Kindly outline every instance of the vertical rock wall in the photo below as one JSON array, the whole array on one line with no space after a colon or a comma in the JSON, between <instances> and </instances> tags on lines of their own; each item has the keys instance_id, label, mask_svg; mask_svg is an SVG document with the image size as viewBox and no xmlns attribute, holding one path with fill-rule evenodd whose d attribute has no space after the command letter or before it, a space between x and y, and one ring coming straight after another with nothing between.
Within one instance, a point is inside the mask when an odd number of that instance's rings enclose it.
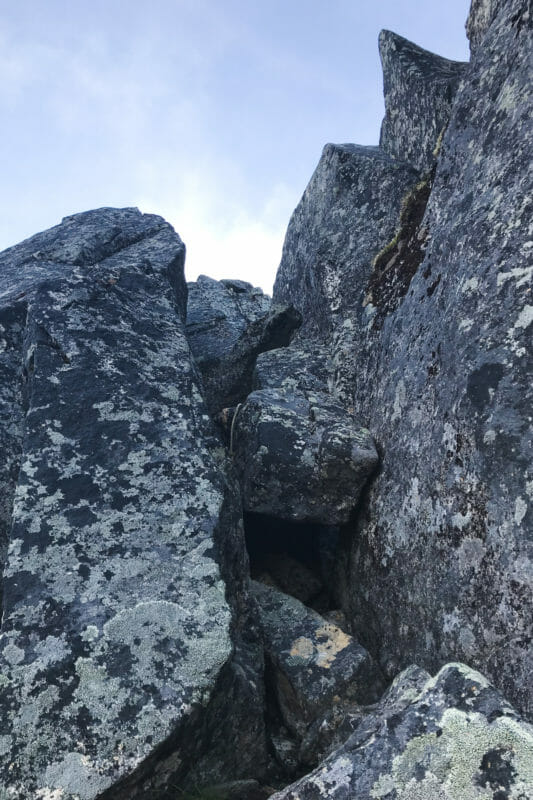
<instances>
[{"instance_id":1,"label":"vertical rock wall","mask_svg":"<svg viewBox=\"0 0 533 800\"><path fill-rule=\"evenodd\" d=\"M418 235L424 246L411 278L393 305L379 308L379 291L365 292L376 283L372 259L381 244L377 235L371 247L377 209L357 216L345 208L343 234L316 225L318 203L331 202L320 214L336 213L335 197L349 196L350 188L331 173L324 188L312 180L290 226L275 291L317 321L324 317L334 331L337 392L371 430L381 447L383 463L351 541L345 599L355 631L391 675L413 661L433 670L449 659L460 659L486 672L523 711L533 712L532 650L531 477L532 331L531 270L531 98L532 50L530 5L524 0L512 0L486 13L474 5L470 25L478 44L454 102ZM328 263L330 285L348 287L340 315L331 305L324 313L324 292L313 277ZM381 279L386 284L398 269L402 230L391 244L391 260ZM355 240L367 243L355 269L346 254L347 229ZM303 270L297 264L310 241L314 252ZM412 137L417 137L416 96L411 99Z\"/></svg>"}]
</instances>

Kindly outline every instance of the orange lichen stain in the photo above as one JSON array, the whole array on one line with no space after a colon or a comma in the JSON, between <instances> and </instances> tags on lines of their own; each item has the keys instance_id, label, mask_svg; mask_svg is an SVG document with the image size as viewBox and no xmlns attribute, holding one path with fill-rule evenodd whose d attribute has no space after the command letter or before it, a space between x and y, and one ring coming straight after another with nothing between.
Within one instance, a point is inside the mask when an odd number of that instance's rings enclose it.
<instances>
[{"instance_id":1,"label":"orange lichen stain","mask_svg":"<svg viewBox=\"0 0 533 800\"><path fill-rule=\"evenodd\" d=\"M308 659L312 657L314 653L314 645L311 639L304 637L300 637L294 641L289 654L294 657L298 657Z\"/></svg>"},{"instance_id":2,"label":"orange lichen stain","mask_svg":"<svg viewBox=\"0 0 533 800\"><path fill-rule=\"evenodd\" d=\"M293 643L290 652L290 656L311 661L320 668L329 669L335 660L339 652L345 649L352 641L351 637L343 632L340 628L332 624L327 623L315 630L313 639L306 637L299 637Z\"/></svg>"},{"instance_id":3,"label":"orange lichen stain","mask_svg":"<svg viewBox=\"0 0 533 800\"><path fill-rule=\"evenodd\" d=\"M339 653L351 644L352 640L350 636L345 633L335 625L327 623L316 631L316 636L318 640L317 647L317 654L315 659L318 666L329 669L332 664Z\"/></svg>"}]
</instances>

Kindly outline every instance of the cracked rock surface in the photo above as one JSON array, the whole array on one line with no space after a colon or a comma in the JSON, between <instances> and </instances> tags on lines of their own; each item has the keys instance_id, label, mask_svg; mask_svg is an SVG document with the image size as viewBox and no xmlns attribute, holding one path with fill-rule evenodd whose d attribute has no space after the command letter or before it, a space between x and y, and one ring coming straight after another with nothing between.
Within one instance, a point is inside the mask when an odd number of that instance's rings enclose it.
<instances>
[{"instance_id":1,"label":"cracked rock surface","mask_svg":"<svg viewBox=\"0 0 533 800\"><path fill-rule=\"evenodd\" d=\"M443 58L425 50L391 31L383 30L379 37L379 47L383 71L383 88L386 112L381 128L380 147L387 153L395 158L411 163L422 173L430 169L435 160L435 151L449 121L454 98L467 64Z\"/></svg>"},{"instance_id":2,"label":"cracked rock surface","mask_svg":"<svg viewBox=\"0 0 533 800\"><path fill-rule=\"evenodd\" d=\"M243 281L235 280L217 281L201 275L196 282L188 284L189 293L187 309L187 335L191 349L203 378L203 388L207 404L211 413L233 406L244 399L251 389L252 375L257 354L287 345L301 322L301 315L291 306L282 305L272 306L271 301L262 291Z\"/></svg>"},{"instance_id":3,"label":"cracked rock surface","mask_svg":"<svg viewBox=\"0 0 533 800\"><path fill-rule=\"evenodd\" d=\"M349 701L370 702L379 696L382 681L379 669L367 651L350 636L296 599L272 587L253 581L252 593L259 607L260 622L266 654L273 672L272 679L284 722L288 729L301 738L312 723L333 705L346 705Z\"/></svg>"}]
</instances>

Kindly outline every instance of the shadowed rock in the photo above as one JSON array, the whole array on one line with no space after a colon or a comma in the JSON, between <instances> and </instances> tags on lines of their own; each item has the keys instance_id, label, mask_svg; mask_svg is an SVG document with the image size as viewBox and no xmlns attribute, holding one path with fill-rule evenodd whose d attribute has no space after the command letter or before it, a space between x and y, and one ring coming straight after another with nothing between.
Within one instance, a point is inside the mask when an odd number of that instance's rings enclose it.
<instances>
[{"instance_id":1,"label":"shadowed rock","mask_svg":"<svg viewBox=\"0 0 533 800\"><path fill-rule=\"evenodd\" d=\"M304 315L300 336L328 335L364 297L372 259L395 234L402 197L419 180L419 174L411 165L395 160L378 147L327 144L324 149L319 163L290 221L284 245L282 259L275 281L273 300L279 303L291 303Z\"/></svg>"},{"instance_id":2,"label":"shadowed rock","mask_svg":"<svg viewBox=\"0 0 533 800\"><path fill-rule=\"evenodd\" d=\"M265 649L272 673L271 677L283 719L288 728L301 739L313 721L334 705L345 705L350 702L369 703L376 699L382 686L380 673L367 651L350 636L296 599L263 584L252 582L252 592L258 604Z\"/></svg>"},{"instance_id":3,"label":"shadowed rock","mask_svg":"<svg viewBox=\"0 0 533 800\"><path fill-rule=\"evenodd\" d=\"M235 416L233 444L235 461L239 473L245 510L295 521L300 520L328 525L338 525L347 521L352 510L356 506L362 489L378 463L378 456L372 439L367 430L356 425L352 417L327 394L293 391L282 389L259 390L250 394Z\"/></svg>"},{"instance_id":4,"label":"shadowed rock","mask_svg":"<svg viewBox=\"0 0 533 800\"><path fill-rule=\"evenodd\" d=\"M340 592L353 629L368 649L380 653L381 664L390 678L413 661L430 670L451 659L469 662L487 674L524 714L533 713L532 673L531 466L533 369L530 234L532 182L528 155L533 149L530 115L532 31L529 2L511 0L501 6L489 25L457 92L428 199L420 222L413 214L401 230L402 252L390 250L380 275L373 275L372 258L380 249L372 207L354 218L355 229L345 223L337 241L327 221L337 218L344 199L374 192L361 170L345 176L325 167L324 155L289 228L274 296L293 303L318 322L324 312L323 330L333 329L334 392L368 427L382 450L381 468L369 490L363 511L346 542L347 579ZM335 264L336 285L362 287L339 295L340 315L333 309L316 277L327 263ZM353 242L367 243L356 273ZM309 347L317 337L305 322L300 337ZM403 254L410 275L401 273Z\"/></svg>"},{"instance_id":5,"label":"shadowed rock","mask_svg":"<svg viewBox=\"0 0 533 800\"><path fill-rule=\"evenodd\" d=\"M287 345L301 322L301 317L292 306L271 306L270 298L244 281L232 280L217 281L201 275L196 282L188 284L189 292L187 315L187 334L192 351L202 376L206 400L211 413L236 404L244 399L251 388L252 373L258 353Z\"/></svg>"}]
</instances>

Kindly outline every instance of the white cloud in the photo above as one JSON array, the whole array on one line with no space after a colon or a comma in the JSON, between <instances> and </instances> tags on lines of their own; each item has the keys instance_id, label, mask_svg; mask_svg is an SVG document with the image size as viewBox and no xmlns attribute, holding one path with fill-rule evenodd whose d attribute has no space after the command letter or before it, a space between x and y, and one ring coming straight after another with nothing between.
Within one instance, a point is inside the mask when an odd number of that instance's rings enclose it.
<instances>
[{"instance_id":1,"label":"white cloud","mask_svg":"<svg viewBox=\"0 0 533 800\"><path fill-rule=\"evenodd\" d=\"M219 210L224 201L224 184L216 185L210 176L197 170L191 170L182 175L173 196L144 197L137 201L141 210L160 214L173 225L187 246L186 272L188 280L195 280L200 273L217 279L228 278L238 278L259 286L270 295L280 260L283 242L287 225L294 202L293 194L287 187L280 185L274 188L260 212L252 215L236 201L230 202L226 200L227 209L223 216Z\"/></svg>"}]
</instances>

